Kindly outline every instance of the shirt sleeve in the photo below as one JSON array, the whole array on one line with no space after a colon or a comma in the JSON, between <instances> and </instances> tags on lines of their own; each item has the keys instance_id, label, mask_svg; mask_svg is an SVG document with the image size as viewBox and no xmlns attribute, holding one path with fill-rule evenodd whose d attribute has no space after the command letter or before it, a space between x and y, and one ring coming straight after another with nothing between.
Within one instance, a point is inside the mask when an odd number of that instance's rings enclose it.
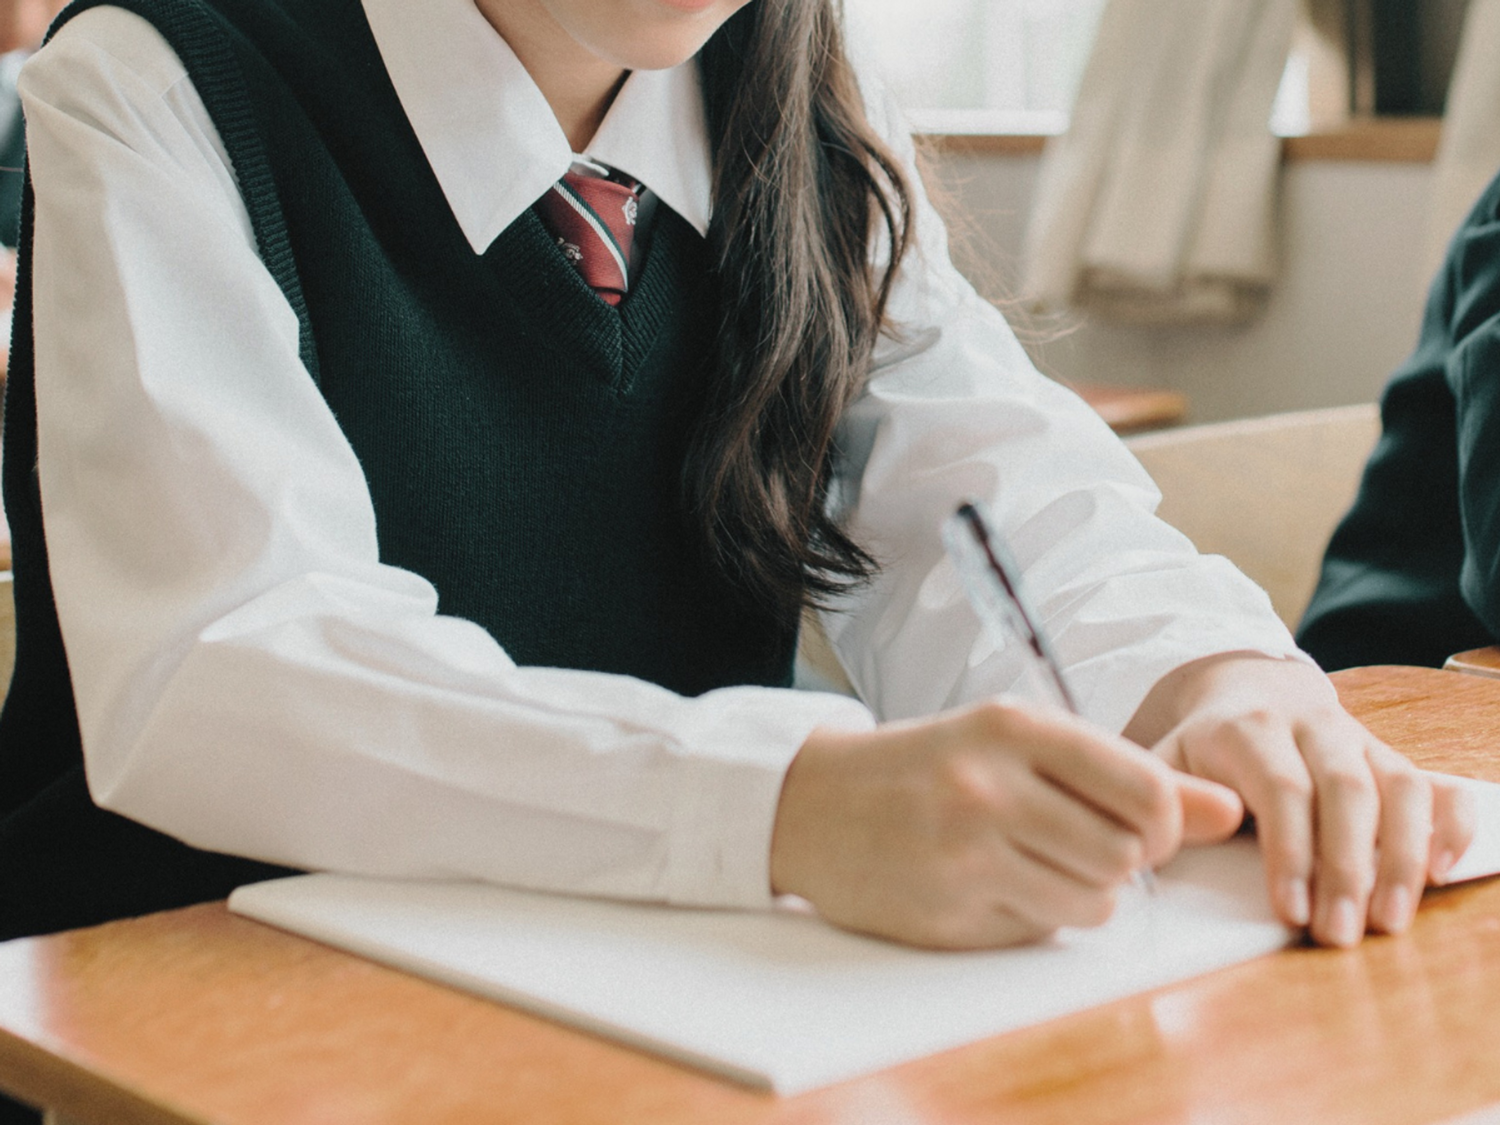
<instances>
[{"instance_id":1,"label":"shirt sleeve","mask_svg":"<svg viewBox=\"0 0 1500 1125\"><path fill-rule=\"evenodd\" d=\"M901 265L888 310L894 329L882 340L868 386L844 419L839 439L842 458L830 501L853 534L884 565L875 579L824 614L825 629L856 689L882 719L907 718L1020 687L1030 657L1019 644L996 651L967 603L940 539L941 522L965 499L985 502L1023 572L1024 589L1051 640L1083 714L1113 731L1123 729L1153 685L1169 671L1202 656L1238 651L1305 660L1263 592L1221 557L1200 555L1186 538L1153 515L1161 496L1145 472L1099 417L1070 391L1036 371L1000 312L961 277L948 259L946 231L920 185L909 130L887 96L870 86L871 119L904 164L915 195L916 248Z\"/></svg>"},{"instance_id":2,"label":"shirt sleeve","mask_svg":"<svg viewBox=\"0 0 1500 1125\"><path fill-rule=\"evenodd\" d=\"M1448 255L1445 300L1449 310L1448 329L1454 342L1444 366L1446 380L1455 402L1459 510L1464 552L1459 584L1464 600L1491 637L1500 637L1500 378L1496 378L1500 355L1500 182L1492 183L1459 233Z\"/></svg>"},{"instance_id":3,"label":"shirt sleeve","mask_svg":"<svg viewBox=\"0 0 1500 1125\"><path fill-rule=\"evenodd\" d=\"M90 789L98 803L197 846L300 867L385 875L474 878L563 891L737 907L767 904L770 834L785 768L813 727L868 728L870 712L848 698L744 687L688 699L626 676L517 666L480 626L436 613L436 591L420 576L379 563L372 503L355 455L297 355L298 320L262 263L223 146L178 59L148 23L119 9L99 6L76 17L28 65L21 80L37 199L34 276L39 472L53 586L73 681Z\"/></svg>"},{"instance_id":4,"label":"shirt sleeve","mask_svg":"<svg viewBox=\"0 0 1500 1125\"><path fill-rule=\"evenodd\" d=\"M1456 236L1430 290L1417 347L1393 375L1381 398L1382 434L1365 467L1357 498L1328 543L1318 584L1298 629L1299 640L1326 670L1390 663L1438 667L1452 654L1495 642L1500 636L1500 453L1500 381L1495 376L1500 357L1500 182L1489 186Z\"/></svg>"}]
</instances>

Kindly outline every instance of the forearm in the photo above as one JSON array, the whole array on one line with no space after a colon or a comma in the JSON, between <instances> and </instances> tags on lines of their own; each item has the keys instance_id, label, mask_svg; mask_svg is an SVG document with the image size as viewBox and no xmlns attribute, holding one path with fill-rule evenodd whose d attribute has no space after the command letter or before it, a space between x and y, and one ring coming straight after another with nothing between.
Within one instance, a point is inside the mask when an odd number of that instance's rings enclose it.
<instances>
[{"instance_id":1,"label":"forearm","mask_svg":"<svg viewBox=\"0 0 1500 1125\"><path fill-rule=\"evenodd\" d=\"M852 702L764 689L733 689L690 700L626 677L513 667L478 626L387 606L384 621L360 620L337 590L319 615L305 611L277 621L267 605L252 605L214 628L155 691L150 717L128 744L85 738L91 783L97 802L202 847L303 867L386 875L470 878L566 892L745 907L768 905L770 830L785 765L810 728L860 720Z\"/></svg>"}]
</instances>

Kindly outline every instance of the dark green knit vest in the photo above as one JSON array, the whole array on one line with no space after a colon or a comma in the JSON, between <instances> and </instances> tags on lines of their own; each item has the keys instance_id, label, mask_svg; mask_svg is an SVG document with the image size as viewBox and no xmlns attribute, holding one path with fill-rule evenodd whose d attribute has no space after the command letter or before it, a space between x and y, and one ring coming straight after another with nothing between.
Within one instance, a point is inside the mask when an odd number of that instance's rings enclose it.
<instances>
[{"instance_id":1,"label":"dark green knit vest","mask_svg":"<svg viewBox=\"0 0 1500 1125\"><path fill-rule=\"evenodd\" d=\"M227 146L265 263L300 317L302 357L360 460L374 500L381 560L425 575L439 591L440 611L482 624L519 663L621 672L691 695L726 685L789 683L796 622L752 607L705 561L680 502L685 435L701 401L717 298L705 242L667 207L658 208L641 276L617 312L590 292L531 212L524 213L480 256L465 241L396 98L357 0L113 0L153 22L180 56ZM83 783L77 723L49 582L37 491L30 323L28 202L23 220L23 274L7 401L4 483L14 540L18 636L17 665L0 735L0 936L51 929L209 898L277 869L196 850L92 806ZM79 0L65 19L100 0Z\"/></svg>"}]
</instances>

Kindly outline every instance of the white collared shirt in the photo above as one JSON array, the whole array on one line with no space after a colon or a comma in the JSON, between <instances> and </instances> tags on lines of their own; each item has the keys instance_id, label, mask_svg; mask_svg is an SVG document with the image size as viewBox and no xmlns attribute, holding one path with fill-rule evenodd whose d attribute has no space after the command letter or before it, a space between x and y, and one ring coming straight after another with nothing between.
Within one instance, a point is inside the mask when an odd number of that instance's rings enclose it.
<instances>
[{"instance_id":1,"label":"white collared shirt","mask_svg":"<svg viewBox=\"0 0 1500 1125\"><path fill-rule=\"evenodd\" d=\"M1086 716L1118 731L1165 672L1200 656L1237 649L1292 656L1295 646L1262 594L1221 559L1203 557L1150 514L1158 497L1146 476L1087 407L1035 371L1002 318L952 269L937 215L919 198L919 251L902 268L890 309L903 331L880 345L868 387L843 420L835 501L854 533L886 566L828 624L863 702L811 692L736 687L689 700L622 675L517 666L481 627L436 613L437 594L422 577L379 563L369 490L350 446L298 358L298 320L261 262L222 144L180 63L152 27L123 10L99 6L73 19L22 73L36 193L35 278L39 468L54 590L69 658L91 788L99 803L202 847L304 867L384 874L469 877L567 891L750 907L767 903L769 839L784 770L817 725L857 729L1003 691L1020 675L1019 654L987 644L942 554L937 526L961 497L987 499L1019 562ZM573 154L531 78L468 0L363 0L400 100L458 221L477 254L560 177ZM710 161L695 64L629 77L587 152L631 174L701 232L710 218ZM874 121L909 162L910 141L878 101Z\"/></svg>"}]
</instances>

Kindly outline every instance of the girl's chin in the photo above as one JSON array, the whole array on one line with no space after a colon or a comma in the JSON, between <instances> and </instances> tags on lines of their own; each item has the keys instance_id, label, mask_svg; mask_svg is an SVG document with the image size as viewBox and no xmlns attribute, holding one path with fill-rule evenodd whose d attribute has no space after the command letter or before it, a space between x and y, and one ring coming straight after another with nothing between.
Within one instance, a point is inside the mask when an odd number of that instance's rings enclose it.
<instances>
[{"instance_id":1,"label":"girl's chin","mask_svg":"<svg viewBox=\"0 0 1500 1125\"><path fill-rule=\"evenodd\" d=\"M718 4L721 0L655 0L655 2L665 7L686 13L693 14L704 12Z\"/></svg>"}]
</instances>

